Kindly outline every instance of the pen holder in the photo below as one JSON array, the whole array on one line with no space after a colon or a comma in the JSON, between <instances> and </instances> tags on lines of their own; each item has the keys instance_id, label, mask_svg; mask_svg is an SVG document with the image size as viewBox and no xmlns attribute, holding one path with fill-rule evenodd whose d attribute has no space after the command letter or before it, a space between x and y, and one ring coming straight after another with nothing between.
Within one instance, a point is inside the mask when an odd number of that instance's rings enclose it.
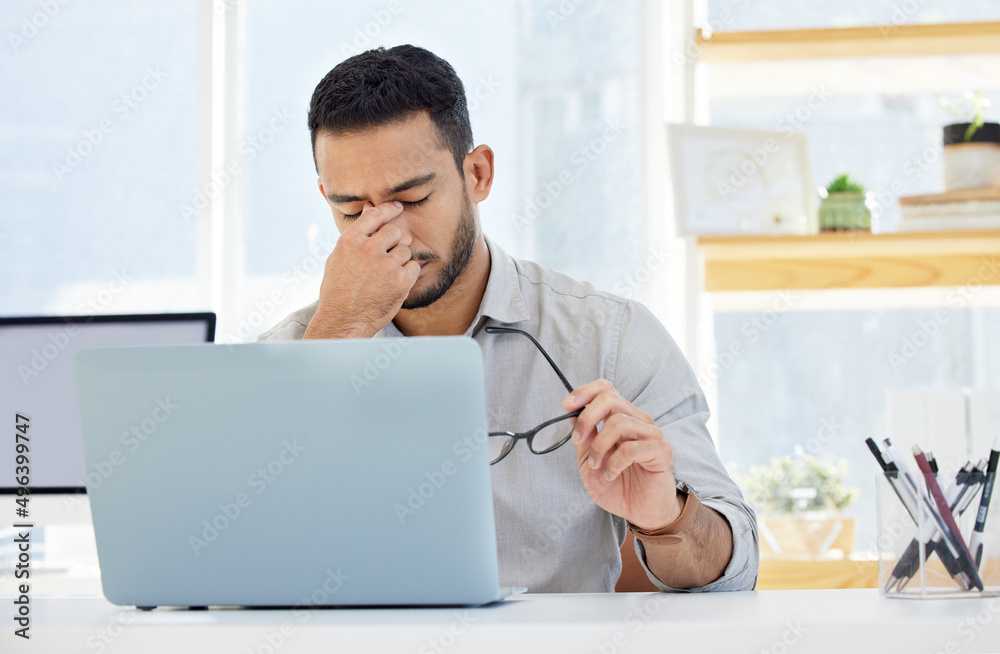
<instances>
[{"instance_id":1,"label":"pen holder","mask_svg":"<svg viewBox=\"0 0 1000 654\"><path fill-rule=\"evenodd\" d=\"M1000 596L1000 508L994 491L982 540L984 546L978 570L949 530L947 536L943 535L947 526L942 517L922 475L911 476L909 481L898 473L879 473L876 480L877 524L879 559L879 594L887 597L925 599ZM976 491L964 513L954 512L953 516L967 549L970 545L975 518L980 506L980 491ZM983 588L979 590L970 569L975 571ZM909 509L900 497L901 493L906 497ZM946 476L941 475L942 486Z\"/></svg>"}]
</instances>

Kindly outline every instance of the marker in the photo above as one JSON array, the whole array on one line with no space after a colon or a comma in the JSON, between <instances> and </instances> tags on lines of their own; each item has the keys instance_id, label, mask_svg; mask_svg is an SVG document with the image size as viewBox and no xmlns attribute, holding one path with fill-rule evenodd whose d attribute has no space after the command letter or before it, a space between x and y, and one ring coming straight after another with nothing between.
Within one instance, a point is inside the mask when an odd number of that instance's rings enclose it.
<instances>
[{"instance_id":1,"label":"marker","mask_svg":"<svg viewBox=\"0 0 1000 654\"><path fill-rule=\"evenodd\" d=\"M986 477L981 496L980 504L970 543L970 549L976 568L980 570L983 550L983 538L989 506L995 481L998 464L1000 457L1000 433L995 438L990 455L986 473Z\"/></svg>"},{"instance_id":2,"label":"marker","mask_svg":"<svg viewBox=\"0 0 1000 654\"><path fill-rule=\"evenodd\" d=\"M923 473L928 491L937 507L939 515L946 525L945 536L952 538L959 549L958 553L959 558L970 577L974 586L983 591L983 586L970 552L962 536L949 506L941 490L925 456L918 446L914 445L913 452L917 465Z\"/></svg>"}]
</instances>

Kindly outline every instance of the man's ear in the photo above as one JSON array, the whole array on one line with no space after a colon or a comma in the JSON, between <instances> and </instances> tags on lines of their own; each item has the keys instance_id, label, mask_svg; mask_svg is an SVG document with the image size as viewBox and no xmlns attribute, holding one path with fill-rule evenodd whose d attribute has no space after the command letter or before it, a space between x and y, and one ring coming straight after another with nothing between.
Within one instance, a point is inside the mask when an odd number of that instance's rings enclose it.
<instances>
[{"instance_id":1,"label":"man's ear","mask_svg":"<svg viewBox=\"0 0 1000 654\"><path fill-rule=\"evenodd\" d=\"M477 147L465 157L464 168L466 187L472 202L477 204L488 197L491 189L494 176L494 153L488 145L483 144Z\"/></svg>"},{"instance_id":2,"label":"man's ear","mask_svg":"<svg viewBox=\"0 0 1000 654\"><path fill-rule=\"evenodd\" d=\"M322 180L319 176L317 180L318 187L320 192L323 197L325 203L329 204L325 191Z\"/></svg>"}]
</instances>

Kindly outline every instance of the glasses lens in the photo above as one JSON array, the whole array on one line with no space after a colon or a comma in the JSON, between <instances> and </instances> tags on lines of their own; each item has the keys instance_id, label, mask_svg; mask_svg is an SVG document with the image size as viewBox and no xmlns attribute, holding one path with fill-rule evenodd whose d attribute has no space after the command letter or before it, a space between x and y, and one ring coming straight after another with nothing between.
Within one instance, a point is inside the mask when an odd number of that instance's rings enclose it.
<instances>
[{"instance_id":1,"label":"glasses lens","mask_svg":"<svg viewBox=\"0 0 1000 654\"><path fill-rule=\"evenodd\" d=\"M507 454L514 445L515 440L512 436L506 435L491 435L489 437L490 462L493 463L497 461Z\"/></svg>"},{"instance_id":2,"label":"glasses lens","mask_svg":"<svg viewBox=\"0 0 1000 654\"><path fill-rule=\"evenodd\" d=\"M543 454L551 451L557 448L569 440L572 432L572 426L569 420L560 420L539 430L529 442L532 451L536 454Z\"/></svg>"}]
</instances>

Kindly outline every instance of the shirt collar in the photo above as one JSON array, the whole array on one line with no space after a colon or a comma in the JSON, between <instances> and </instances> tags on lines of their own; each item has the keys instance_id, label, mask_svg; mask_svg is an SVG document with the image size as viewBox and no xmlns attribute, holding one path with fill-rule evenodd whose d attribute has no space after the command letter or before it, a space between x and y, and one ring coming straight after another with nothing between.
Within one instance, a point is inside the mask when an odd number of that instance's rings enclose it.
<instances>
[{"instance_id":1,"label":"shirt collar","mask_svg":"<svg viewBox=\"0 0 1000 654\"><path fill-rule=\"evenodd\" d=\"M475 334L489 318L499 323L506 324L528 320L530 316L522 297L515 260L484 234L484 239L489 250L491 262L489 278L479 309L466 334L470 336ZM382 337L401 337L402 335L393 323L391 322L380 331Z\"/></svg>"},{"instance_id":2,"label":"shirt collar","mask_svg":"<svg viewBox=\"0 0 1000 654\"><path fill-rule=\"evenodd\" d=\"M478 313L472 324L476 329L482 318L491 318L500 323L514 323L530 319L530 315L525 305L521 292L518 272L513 258L490 239L483 235L491 256L491 266L490 275Z\"/></svg>"}]
</instances>

